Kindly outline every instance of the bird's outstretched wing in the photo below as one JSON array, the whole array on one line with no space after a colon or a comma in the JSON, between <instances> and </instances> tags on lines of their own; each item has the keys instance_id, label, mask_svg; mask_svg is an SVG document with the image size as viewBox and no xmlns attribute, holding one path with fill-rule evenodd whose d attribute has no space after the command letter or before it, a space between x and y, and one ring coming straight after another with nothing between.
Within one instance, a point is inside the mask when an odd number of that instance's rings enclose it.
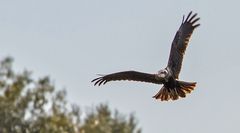
<instances>
[{"instance_id":1,"label":"bird's outstretched wing","mask_svg":"<svg viewBox=\"0 0 240 133\"><path fill-rule=\"evenodd\" d=\"M133 81L150 82L148 83L162 84L164 83L164 79L162 79L156 78L156 75L155 74L151 74L145 73L134 71L122 71L124 72L119 72L110 74L103 76L102 76L91 81L92 82L94 82L94 85L99 85L104 84L110 81L125 80Z\"/></svg>"},{"instance_id":2,"label":"bird's outstretched wing","mask_svg":"<svg viewBox=\"0 0 240 133\"><path fill-rule=\"evenodd\" d=\"M197 14L193 14L192 16L192 10L188 15L186 19L185 20L183 15L183 18L182 23L176 34L172 43L169 59L168 63L168 67L172 70L173 74L173 76L177 79L180 72L182 64L184 54L190 38L195 28L196 28L201 25L195 23L201 18L197 17L196 19Z\"/></svg>"}]
</instances>

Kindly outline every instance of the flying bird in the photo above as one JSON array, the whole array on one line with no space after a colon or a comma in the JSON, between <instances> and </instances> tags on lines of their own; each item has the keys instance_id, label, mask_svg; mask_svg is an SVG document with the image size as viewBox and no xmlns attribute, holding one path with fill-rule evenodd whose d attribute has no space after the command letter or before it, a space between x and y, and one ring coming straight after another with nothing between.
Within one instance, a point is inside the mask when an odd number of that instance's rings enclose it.
<instances>
[{"instance_id":1,"label":"flying bird","mask_svg":"<svg viewBox=\"0 0 240 133\"><path fill-rule=\"evenodd\" d=\"M199 27L200 25L201 24L197 23L200 18L196 17L197 13L193 14L192 11L187 15L186 20L184 14L180 27L176 33L173 41L171 47L170 54L168 62L167 67L161 70L154 74L145 73L136 71L126 71L114 73L106 75L103 75L97 78L92 80L91 82L94 82L94 85L99 85L99 86L106 83L110 81L125 80L132 81L136 81L147 82L157 84L163 84L162 88L161 88L157 94L153 96L153 98L158 99L162 101L175 100L179 99L179 97L183 97L182 98L186 97L186 94L191 93L194 89L196 85L196 82L188 82L179 80L179 74L181 70L184 55L189 42L189 40L195 28Z\"/></svg>"}]
</instances>

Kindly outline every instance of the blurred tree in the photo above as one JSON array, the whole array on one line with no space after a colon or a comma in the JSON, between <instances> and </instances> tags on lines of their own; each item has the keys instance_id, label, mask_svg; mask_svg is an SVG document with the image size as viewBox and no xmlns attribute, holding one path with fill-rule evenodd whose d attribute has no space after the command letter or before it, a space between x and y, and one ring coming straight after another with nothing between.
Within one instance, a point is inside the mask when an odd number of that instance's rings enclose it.
<instances>
[{"instance_id":1,"label":"blurred tree","mask_svg":"<svg viewBox=\"0 0 240 133\"><path fill-rule=\"evenodd\" d=\"M136 121L134 116L130 115L128 121L116 111L113 116L107 105L100 105L96 107L93 111L89 112L83 122L80 121L80 115L81 115L79 107L76 105L72 105L70 108L66 100L66 92L63 90L55 91L55 86L53 85L48 77L39 78L38 80L34 80L31 76L31 72L26 70L22 72L18 73L14 72L12 68L13 58L8 57L1 61L0 62L0 133L139 133L142 131L140 129L136 129Z\"/></svg>"},{"instance_id":2,"label":"blurred tree","mask_svg":"<svg viewBox=\"0 0 240 133\"><path fill-rule=\"evenodd\" d=\"M81 127L81 132L79 133L141 133L141 129L137 129L136 127L137 123L135 119L134 115L130 115L128 120L126 120L124 116L120 115L117 110L115 112L113 116L112 115L107 105L101 104L98 106L97 106L95 110L88 114L87 115L86 119L84 121L85 124Z\"/></svg>"}]
</instances>

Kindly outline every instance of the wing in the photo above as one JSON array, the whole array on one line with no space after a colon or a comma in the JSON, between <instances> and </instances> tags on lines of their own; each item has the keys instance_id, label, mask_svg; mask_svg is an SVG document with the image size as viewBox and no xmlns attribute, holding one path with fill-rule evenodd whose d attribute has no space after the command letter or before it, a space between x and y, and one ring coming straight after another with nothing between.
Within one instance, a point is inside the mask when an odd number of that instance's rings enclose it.
<instances>
[{"instance_id":1,"label":"wing","mask_svg":"<svg viewBox=\"0 0 240 133\"><path fill-rule=\"evenodd\" d=\"M192 15L192 10L188 15L186 19L185 20L183 15L183 18L182 23L176 34L174 39L172 43L169 59L168 63L168 67L172 70L173 76L176 78L178 78L181 68L184 54L190 38L195 28L196 28L201 25L195 23L201 18L197 17L196 19L197 14Z\"/></svg>"},{"instance_id":2,"label":"wing","mask_svg":"<svg viewBox=\"0 0 240 133\"><path fill-rule=\"evenodd\" d=\"M102 76L91 81L91 82L95 82L94 85L99 85L104 84L110 81L124 80L135 81L147 82L151 83L160 84L164 83L164 79L156 78L156 75L155 74L151 74L145 73L134 71L126 71L122 72L114 73L108 75Z\"/></svg>"}]
</instances>

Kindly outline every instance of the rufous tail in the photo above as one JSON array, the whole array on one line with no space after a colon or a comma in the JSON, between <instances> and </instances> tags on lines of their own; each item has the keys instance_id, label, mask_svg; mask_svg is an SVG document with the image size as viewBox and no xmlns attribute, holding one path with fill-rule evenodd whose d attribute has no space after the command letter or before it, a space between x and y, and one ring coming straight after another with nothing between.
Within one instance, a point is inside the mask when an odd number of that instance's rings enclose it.
<instances>
[{"instance_id":1,"label":"rufous tail","mask_svg":"<svg viewBox=\"0 0 240 133\"><path fill-rule=\"evenodd\" d=\"M168 88L164 85L160 90L154 97L153 95L153 98L158 99L162 101L167 101L171 99L172 100L176 100L180 98L178 97L182 97L182 98L186 97L186 94L191 93L194 89L196 85L196 82L190 82L180 81L176 81L176 86L173 88Z\"/></svg>"}]
</instances>

